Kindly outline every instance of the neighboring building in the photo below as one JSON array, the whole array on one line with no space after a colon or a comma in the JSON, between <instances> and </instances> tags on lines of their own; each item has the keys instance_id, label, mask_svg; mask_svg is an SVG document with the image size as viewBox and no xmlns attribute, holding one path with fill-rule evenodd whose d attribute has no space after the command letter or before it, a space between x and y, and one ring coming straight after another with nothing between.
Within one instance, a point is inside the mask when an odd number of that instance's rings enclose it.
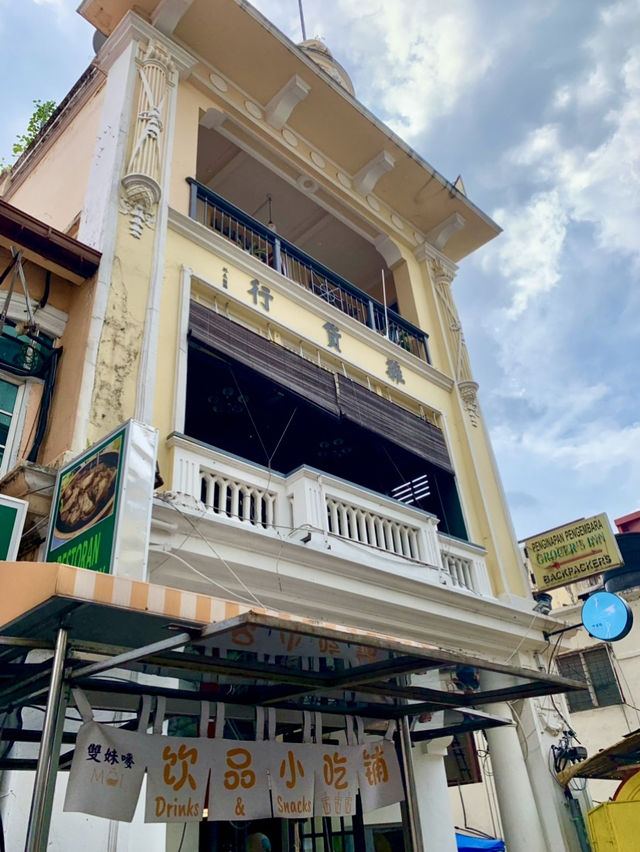
<instances>
[{"instance_id":1,"label":"neighboring building","mask_svg":"<svg viewBox=\"0 0 640 852\"><path fill-rule=\"evenodd\" d=\"M45 538L53 475L50 468L59 464L70 447L78 403L79 381L89 333L90 313L100 253L0 199L0 353L0 492L23 500L31 495L29 510L21 551L23 555L37 550Z\"/></svg>"},{"instance_id":2,"label":"neighboring building","mask_svg":"<svg viewBox=\"0 0 640 852\"><path fill-rule=\"evenodd\" d=\"M569 694L567 698L571 726L591 757L640 728L640 590L640 511L613 520L617 530L616 539L625 565L554 591L554 615L568 625L580 625L580 615L584 598L598 589L614 592L624 598L633 612L634 626L623 639L610 643L602 642L592 637L580 626L563 637L562 648L555 658L559 673L568 677L584 680L587 686L586 690ZM620 781L591 779L587 783L593 803L605 802L614 794ZM573 784L585 784L583 780L577 779Z\"/></svg>"},{"instance_id":3,"label":"neighboring building","mask_svg":"<svg viewBox=\"0 0 640 852\"><path fill-rule=\"evenodd\" d=\"M553 620L536 613L489 444L452 291L457 263L498 234L498 226L354 99L347 75L318 41L297 47L242 0L83 0L79 11L105 38L93 63L4 184L6 201L103 253L91 287L59 284L61 307L68 303L69 325L60 338L64 346L46 437L32 461L54 467L132 417L159 429L159 471L164 483L154 503L149 550L131 578L247 602L247 595L265 607L457 650L489 662L537 670ZM519 698L513 706L516 725L486 731L500 820L510 852L580 848L562 792L548 772L548 756L559 730L554 708L540 699ZM412 749L425 852L453 850L453 819L444 766L450 736ZM126 849L107 822L81 820L55 805L52 835L59 848ZM32 415L13 428L5 489L25 467ZM474 670L441 672L438 683L454 695L479 689ZM476 758L468 738L451 750L461 778ZM138 825L137 843L165 849L165 835ZM479 709L511 718L495 678L481 687L496 690L496 702ZM25 803L5 820L5 831L24 831ZM4 783L13 800L30 790L12 774ZM392 826L400 820L398 808L368 820ZM17 495L35 501L43 486L25 485ZM169 830L166 849L183 845ZM42 298L44 282L31 296Z\"/></svg>"}]
</instances>

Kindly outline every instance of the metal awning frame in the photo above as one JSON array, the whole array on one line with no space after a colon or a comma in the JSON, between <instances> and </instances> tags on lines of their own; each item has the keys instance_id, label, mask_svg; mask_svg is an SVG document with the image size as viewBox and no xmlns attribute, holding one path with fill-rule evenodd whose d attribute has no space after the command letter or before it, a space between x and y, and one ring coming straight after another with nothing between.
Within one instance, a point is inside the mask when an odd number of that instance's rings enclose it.
<instances>
[{"instance_id":1,"label":"metal awning frame","mask_svg":"<svg viewBox=\"0 0 640 852\"><path fill-rule=\"evenodd\" d=\"M0 690L0 709L42 701L46 695L45 721L41 737L25 851L42 852L46 849L66 710L72 687L79 686L86 690L96 707L134 712L142 694L168 697L168 715L198 715L201 701L221 701L247 713L256 706L273 707L288 715L310 710L333 716L356 715L367 719L371 728L387 720L398 720L398 741L407 797L405 808L412 850L421 851L410 749L413 741L511 723L505 719L472 709L479 705L583 688L581 684L554 675L498 664L419 643L305 619L250 611L211 625L172 625L175 635L134 649L72 639L64 623L58 627L51 666L19 665L12 670L23 675ZM211 656L207 651L234 629L248 628L285 631L388 651L390 656L381 661L338 671L315 671L292 669L282 664ZM450 666L464 666L508 675L513 682L504 688L457 693L411 685L409 675ZM235 682L226 693L217 686L213 694L131 681L113 681L101 676L115 669L202 682L205 675L216 674L241 679L247 691L239 693ZM0 640L0 663L30 648L52 647L51 641L5 636ZM441 710L455 717L448 725L412 732L409 719ZM389 703L346 699L345 692L382 697Z\"/></svg>"}]
</instances>

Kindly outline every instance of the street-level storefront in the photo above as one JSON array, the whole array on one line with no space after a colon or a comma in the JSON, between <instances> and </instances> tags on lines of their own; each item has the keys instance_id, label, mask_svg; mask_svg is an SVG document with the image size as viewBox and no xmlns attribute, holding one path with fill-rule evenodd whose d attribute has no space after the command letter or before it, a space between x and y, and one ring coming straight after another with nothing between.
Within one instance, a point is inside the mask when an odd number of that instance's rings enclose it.
<instances>
[{"instance_id":1,"label":"street-level storefront","mask_svg":"<svg viewBox=\"0 0 640 852\"><path fill-rule=\"evenodd\" d=\"M7 592L1 604L0 709L5 712L36 705L46 709L42 733L12 728L12 741L40 741L38 755L19 768L36 770L26 850L46 849L57 771L70 770L64 809L122 822L131 822L139 798L146 823L166 823L167 844L157 848L178 849L189 836L191 849L310 850L420 849L411 745L459 732L508 725L506 720L481 711L484 704L565 691L577 685L554 675L496 664L421 643L228 602L221 599L130 580L57 563L5 563L0 566L0 576ZM476 689L452 692L440 685L453 670L475 678ZM378 825L366 816L381 807L396 807L398 820ZM83 720L80 730L70 731L64 717L74 703ZM491 672L491 689L484 688L485 672ZM53 819L64 821L67 814L54 812Z\"/></svg>"}]
</instances>

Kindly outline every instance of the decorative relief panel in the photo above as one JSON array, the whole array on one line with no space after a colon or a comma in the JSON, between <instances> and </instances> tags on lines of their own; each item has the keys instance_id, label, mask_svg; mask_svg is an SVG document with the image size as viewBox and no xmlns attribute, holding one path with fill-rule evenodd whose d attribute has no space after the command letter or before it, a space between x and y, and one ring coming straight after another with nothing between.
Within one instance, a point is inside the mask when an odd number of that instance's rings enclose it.
<instances>
[{"instance_id":1,"label":"decorative relief panel","mask_svg":"<svg viewBox=\"0 0 640 852\"><path fill-rule=\"evenodd\" d=\"M161 187L164 123L169 90L173 83L176 70L175 65L168 51L157 42L150 40L141 59L136 60L140 82L137 114L134 131L132 148L125 175L122 180L121 210L130 216L129 230L132 236L139 239L145 226L152 228L155 224L157 205L161 196Z\"/></svg>"},{"instance_id":2,"label":"decorative relief panel","mask_svg":"<svg viewBox=\"0 0 640 852\"><path fill-rule=\"evenodd\" d=\"M477 392L479 386L473 379L469 357L460 320L451 291L451 286L454 276L454 271L441 260L437 258L432 258L428 260L430 274L434 284L436 293L443 309L443 317L454 367L454 374L462 400L473 427L477 426L480 414Z\"/></svg>"}]
</instances>

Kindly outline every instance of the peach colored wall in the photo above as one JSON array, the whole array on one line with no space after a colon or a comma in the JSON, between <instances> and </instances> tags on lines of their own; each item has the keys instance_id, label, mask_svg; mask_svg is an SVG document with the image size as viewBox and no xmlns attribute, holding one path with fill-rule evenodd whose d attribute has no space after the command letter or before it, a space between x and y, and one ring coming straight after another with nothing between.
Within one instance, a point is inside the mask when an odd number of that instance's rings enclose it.
<instances>
[{"instance_id":1,"label":"peach colored wall","mask_svg":"<svg viewBox=\"0 0 640 852\"><path fill-rule=\"evenodd\" d=\"M63 461L62 456L71 446L80 393L82 372L87 345L95 288L95 280L77 287L69 288L70 302L68 309L69 317L65 331L60 341L63 351L58 364L54 395L49 417L49 423L38 459L41 464L58 464Z\"/></svg>"},{"instance_id":2,"label":"peach colored wall","mask_svg":"<svg viewBox=\"0 0 640 852\"><path fill-rule=\"evenodd\" d=\"M58 364L53 401L49 415L49 423L38 457L38 463L53 464L70 447L78 402L81 374L87 342L93 300L94 282L85 282L80 285L73 284L52 273L47 305L66 313L69 317L65 330L58 343L64 348ZM29 383L24 427L20 444L19 459L25 459L33 445L44 388L43 382L36 380ZM39 302L45 293L46 269L29 260L24 267L30 297L33 302ZM0 268L5 268L10 256L6 249L0 247ZM0 289L0 294L8 288L8 279ZM22 296L21 287L16 291Z\"/></svg>"},{"instance_id":3,"label":"peach colored wall","mask_svg":"<svg viewBox=\"0 0 640 852\"><path fill-rule=\"evenodd\" d=\"M7 195L7 199L12 204L62 231L66 231L82 208L91 164L95 149L99 118L102 106L104 88L102 86L89 100L78 115L71 120L23 182Z\"/></svg>"},{"instance_id":4,"label":"peach colored wall","mask_svg":"<svg viewBox=\"0 0 640 852\"><path fill-rule=\"evenodd\" d=\"M33 444L36 432L39 412L44 390L44 382L37 380L26 381L25 389L28 395L24 423L18 454L18 461L26 458Z\"/></svg>"}]
</instances>

